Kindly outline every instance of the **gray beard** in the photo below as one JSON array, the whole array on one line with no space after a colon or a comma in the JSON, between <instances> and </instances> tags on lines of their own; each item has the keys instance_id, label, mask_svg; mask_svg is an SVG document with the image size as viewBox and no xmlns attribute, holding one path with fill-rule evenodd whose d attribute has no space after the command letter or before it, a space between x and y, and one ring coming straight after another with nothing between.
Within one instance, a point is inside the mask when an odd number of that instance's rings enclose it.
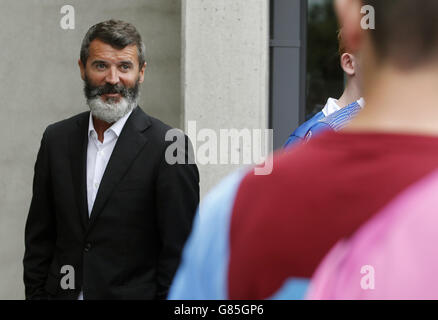
<instances>
[{"instance_id":1,"label":"gray beard","mask_svg":"<svg viewBox=\"0 0 438 320\"><path fill-rule=\"evenodd\" d=\"M99 95L97 97L87 100L87 103L91 111L92 115L98 119L106 122L111 124L116 122L122 118L134 109L137 105L137 98L133 101L129 101L123 97L120 98L119 102L115 102L110 99L104 102Z\"/></svg>"}]
</instances>

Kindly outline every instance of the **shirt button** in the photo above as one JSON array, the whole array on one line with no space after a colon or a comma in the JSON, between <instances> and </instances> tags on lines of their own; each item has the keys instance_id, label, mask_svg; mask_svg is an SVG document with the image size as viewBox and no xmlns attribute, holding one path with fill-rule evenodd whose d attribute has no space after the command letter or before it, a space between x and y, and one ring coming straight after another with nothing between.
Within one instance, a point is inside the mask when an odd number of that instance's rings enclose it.
<instances>
[{"instance_id":1,"label":"shirt button","mask_svg":"<svg viewBox=\"0 0 438 320\"><path fill-rule=\"evenodd\" d=\"M96 189L99 187L99 183L95 183L95 185L94 185Z\"/></svg>"},{"instance_id":2,"label":"shirt button","mask_svg":"<svg viewBox=\"0 0 438 320\"><path fill-rule=\"evenodd\" d=\"M89 252L91 248L91 243L88 242L88 244L87 242L84 248L84 251L87 252Z\"/></svg>"}]
</instances>

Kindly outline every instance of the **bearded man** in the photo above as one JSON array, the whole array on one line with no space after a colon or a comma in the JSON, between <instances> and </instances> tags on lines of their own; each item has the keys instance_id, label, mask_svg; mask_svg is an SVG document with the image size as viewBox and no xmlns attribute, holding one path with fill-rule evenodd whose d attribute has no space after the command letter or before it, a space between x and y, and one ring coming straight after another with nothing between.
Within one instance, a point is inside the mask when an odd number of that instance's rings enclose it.
<instances>
[{"instance_id":1,"label":"bearded man","mask_svg":"<svg viewBox=\"0 0 438 320\"><path fill-rule=\"evenodd\" d=\"M178 149L186 161L175 163L166 158L166 149L174 142L166 140L166 133L172 128L143 112L137 103L139 86L144 81L145 63L145 46L135 27L123 21L109 20L90 27L82 43L79 64L86 99L91 112L86 112L49 126L43 136L35 167L32 199L25 230L24 280L26 299L164 299L180 260L181 251L191 229L193 219L199 200L199 174L196 165L187 158L191 152L189 139L181 133L185 147Z\"/></svg>"}]
</instances>

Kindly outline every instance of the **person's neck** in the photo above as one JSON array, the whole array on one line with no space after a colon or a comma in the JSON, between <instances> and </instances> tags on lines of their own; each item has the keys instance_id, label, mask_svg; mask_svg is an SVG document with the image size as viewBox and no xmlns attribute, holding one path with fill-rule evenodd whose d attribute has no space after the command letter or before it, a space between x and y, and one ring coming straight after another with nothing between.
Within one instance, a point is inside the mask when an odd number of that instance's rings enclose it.
<instances>
[{"instance_id":1,"label":"person's neck","mask_svg":"<svg viewBox=\"0 0 438 320\"><path fill-rule=\"evenodd\" d=\"M360 99L361 97L360 90L358 84L355 82L357 81L349 80L347 83L346 87L342 95L337 101L337 103L339 107L343 108Z\"/></svg>"},{"instance_id":2,"label":"person's neck","mask_svg":"<svg viewBox=\"0 0 438 320\"><path fill-rule=\"evenodd\" d=\"M365 95L366 106L356 118L344 129L345 131L386 132L428 135L438 135L438 67L434 65L403 72L395 68L387 67L380 71L379 75L375 76L369 81Z\"/></svg>"},{"instance_id":3,"label":"person's neck","mask_svg":"<svg viewBox=\"0 0 438 320\"><path fill-rule=\"evenodd\" d=\"M104 140L104 134L106 130L112 126L112 124L108 123L93 116L93 122L94 128L98 136L98 139L102 144Z\"/></svg>"}]
</instances>

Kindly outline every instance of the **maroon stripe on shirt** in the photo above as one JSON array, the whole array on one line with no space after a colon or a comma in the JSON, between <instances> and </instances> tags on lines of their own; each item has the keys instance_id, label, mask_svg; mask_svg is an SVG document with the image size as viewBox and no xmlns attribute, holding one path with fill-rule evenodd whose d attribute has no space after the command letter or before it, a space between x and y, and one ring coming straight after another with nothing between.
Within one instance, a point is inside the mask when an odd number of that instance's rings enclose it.
<instances>
[{"instance_id":1,"label":"maroon stripe on shirt","mask_svg":"<svg viewBox=\"0 0 438 320\"><path fill-rule=\"evenodd\" d=\"M262 299L269 298L290 278L310 278L318 265L334 244L341 239L349 236L400 192L438 167L438 137L392 134L377 134L343 133L327 132L309 143L295 148L288 152L275 157L273 174L266 176L256 176L252 173L247 175L242 182L235 199L230 228L230 259L228 273L228 291L230 299Z\"/></svg>"}]
</instances>

